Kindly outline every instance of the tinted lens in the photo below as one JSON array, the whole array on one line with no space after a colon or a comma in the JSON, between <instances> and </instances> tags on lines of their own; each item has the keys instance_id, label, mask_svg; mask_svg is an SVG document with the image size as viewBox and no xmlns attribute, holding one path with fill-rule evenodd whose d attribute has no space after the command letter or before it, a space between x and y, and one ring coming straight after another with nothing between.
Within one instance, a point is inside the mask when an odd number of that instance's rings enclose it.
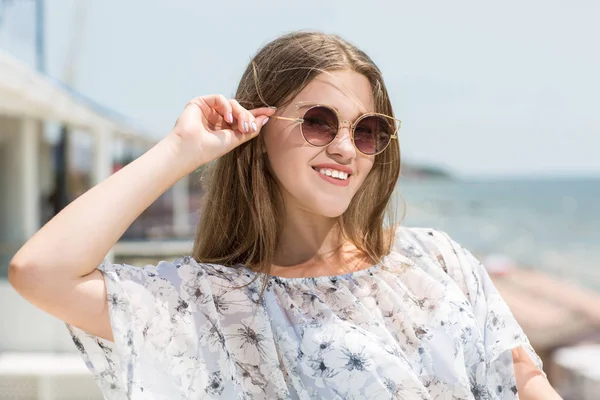
<instances>
[{"instance_id":1,"label":"tinted lens","mask_svg":"<svg viewBox=\"0 0 600 400\"><path fill-rule=\"evenodd\" d=\"M303 117L304 121L301 126L303 134L307 142L315 146L323 146L328 144L333 141L338 131L338 119L336 114L329 108L321 106L309 108Z\"/></svg>"},{"instance_id":2,"label":"tinted lens","mask_svg":"<svg viewBox=\"0 0 600 400\"><path fill-rule=\"evenodd\" d=\"M354 142L358 150L365 154L376 154L385 149L388 144L395 129L391 120L387 118L379 116L365 116L356 125L354 133Z\"/></svg>"}]
</instances>

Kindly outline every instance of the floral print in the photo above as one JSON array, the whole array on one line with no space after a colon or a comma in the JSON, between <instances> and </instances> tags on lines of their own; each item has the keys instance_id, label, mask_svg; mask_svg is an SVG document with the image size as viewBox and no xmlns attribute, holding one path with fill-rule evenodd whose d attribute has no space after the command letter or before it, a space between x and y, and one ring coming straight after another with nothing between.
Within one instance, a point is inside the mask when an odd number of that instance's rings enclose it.
<instances>
[{"instance_id":1,"label":"floral print","mask_svg":"<svg viewBox=\"0 0 600 400\"><path fill-rule=\"evenodd\" d=\"M264 296L260 298L261 281L247 268L198 263L190 257L141 268L104 262L99 268L105 276L114 343L95 337L72 326L68 326L75 344L92 372L106 399L459 399L518 399L510 349L522 345L541 370L541 361L482 266L471 254L443 232L432 229L399 227L396 232L393 249L381 262L367 269L339 276L308 278L269 277Z\"/></svg>"}]
</instances>

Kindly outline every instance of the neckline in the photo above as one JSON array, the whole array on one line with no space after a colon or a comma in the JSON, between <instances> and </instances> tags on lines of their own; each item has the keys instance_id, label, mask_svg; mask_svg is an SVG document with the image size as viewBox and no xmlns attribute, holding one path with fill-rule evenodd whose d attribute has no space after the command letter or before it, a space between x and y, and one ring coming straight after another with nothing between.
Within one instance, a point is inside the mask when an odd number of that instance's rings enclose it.
<instances>
[{"instance_id":1,"label":"neckline","mask_svg":"<svg viewBox=\"0 0 600 400\"><path fill-rule=\"evenodd\" d=\"M346 280L374 273L381 269L387 261L391 253L390 254L384 255L381 260L377 263L368 267L358 270L346 273L330 275L325 275L302 277L284 277L276 275L267 275L269 282L299 283L316 283L324 281L333 282L340 280ZM255 274L255 272L246 267L245 268Z\"/></svg>"}]
</instances>

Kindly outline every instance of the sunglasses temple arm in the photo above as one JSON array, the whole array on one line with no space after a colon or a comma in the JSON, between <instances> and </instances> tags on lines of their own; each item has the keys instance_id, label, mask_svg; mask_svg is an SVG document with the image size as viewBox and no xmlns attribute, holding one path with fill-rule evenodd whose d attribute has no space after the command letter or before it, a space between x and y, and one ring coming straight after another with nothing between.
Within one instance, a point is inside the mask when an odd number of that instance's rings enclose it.
<instances>
[{"instance_id":1,"label":"sunglasses temple arm","mask_svg":"<svg viewBox=\"0 0 600 400\"><path fill-rule=\"evenodd\" d=\"M271 116L270 118L282 120L292 121L295 122L302 123L304 120L300 118L293 118L277 116Z\"/></svg>"}]
</instances>

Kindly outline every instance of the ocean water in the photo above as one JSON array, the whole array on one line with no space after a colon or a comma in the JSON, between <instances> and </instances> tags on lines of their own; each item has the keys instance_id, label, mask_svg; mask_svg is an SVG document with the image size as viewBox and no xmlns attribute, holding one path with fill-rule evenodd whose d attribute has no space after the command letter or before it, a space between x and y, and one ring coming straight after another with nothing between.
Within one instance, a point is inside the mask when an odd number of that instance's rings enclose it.
<instances>
[{"instance_id":1,"label":"ocean water","mask_svg":"<svg viewBox=\"0 0 600 400\"><path fill-rule=\"evenodd\" d=\"M446 231L451 237L480 257L493 253L509 256L523 267L539 269L600 291L600 179L562 179L485 181L443 180L415 180L401 178L396 191L405 199L406 211L403 224L409 226L433 227ZM402 214L402 203L400 202L399 218Z\"/></svg>"}]
</instances>

